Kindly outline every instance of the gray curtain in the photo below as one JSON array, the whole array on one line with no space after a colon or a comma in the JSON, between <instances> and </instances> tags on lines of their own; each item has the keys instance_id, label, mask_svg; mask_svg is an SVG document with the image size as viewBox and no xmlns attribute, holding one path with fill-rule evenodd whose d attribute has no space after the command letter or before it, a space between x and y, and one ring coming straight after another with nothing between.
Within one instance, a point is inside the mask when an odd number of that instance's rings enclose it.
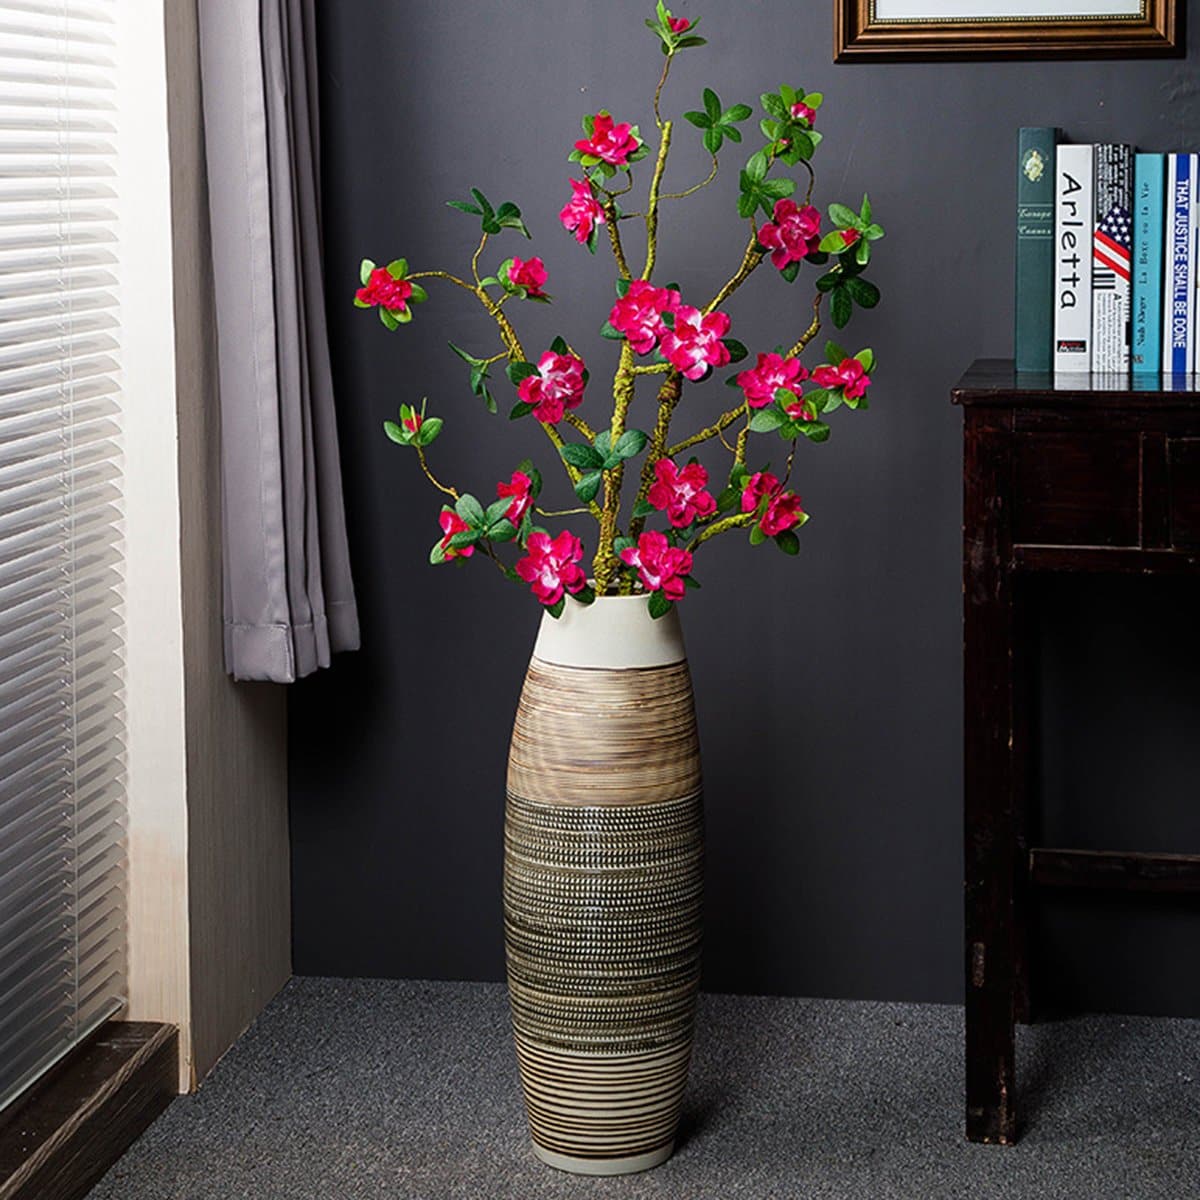
<instances>
[{"instance_id":1,"label":"gray curtain","mask_svg":"<svg viewBox=\"0 0 1200 1200\"><path fill-rule=\"evenodd\" d=\"M313 0L199 0L201 61L221 389L225 657L227 670L237 678L289 682L330 664L332 653L359 647L359 628L348 552L322 283L317 87Z\"/></svg>"}]
</instances>

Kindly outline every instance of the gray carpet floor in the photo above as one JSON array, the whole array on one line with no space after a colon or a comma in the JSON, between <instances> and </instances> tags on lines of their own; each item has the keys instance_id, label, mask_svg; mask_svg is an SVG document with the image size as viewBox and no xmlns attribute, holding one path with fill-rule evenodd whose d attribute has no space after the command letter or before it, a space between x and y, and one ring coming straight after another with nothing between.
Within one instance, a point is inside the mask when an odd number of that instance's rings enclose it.
<instances>
[{"instance_id":1,"label":"gray carpet floor","mask_svg":"<svg viewBox=\"0 0 1200 1200\"><path fill-rule=\"evenodd\" d=\"M606 1180L583 1180L544 1168L529 1152L502 988L492 985L294 979L193 1097L178 1099L93 1191L88 1200L558 1200L669 1198L673 1200L973 1200L1031 1198L1042 1200L1200 1199L1200 1021L1088 1018L1022 1029L1019 1054L1026 1132L1017 1148L971 1146L962 1138L962 1010L951 1007L703 996L681 1147L669 1163L645 1175Z\"/></svg>"}]
</instances>

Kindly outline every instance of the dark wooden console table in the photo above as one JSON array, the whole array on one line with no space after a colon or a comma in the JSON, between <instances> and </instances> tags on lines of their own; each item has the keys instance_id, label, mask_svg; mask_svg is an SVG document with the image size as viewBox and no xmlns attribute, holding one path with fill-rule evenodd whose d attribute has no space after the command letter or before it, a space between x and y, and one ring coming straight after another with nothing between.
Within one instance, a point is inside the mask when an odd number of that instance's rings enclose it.
<instances>
[{"instance_id":1,"label":"dark wooden console table","mask_svg":"<svg viewBox=\"0 0 1200 1200\"><path fill-rule=\"evenodd\" d=\"M1029 1017L1028 908L1032 888L1042 886L1200 892L1200 856L1087 851L1029 845L1028 767L1030 732L1024 693L1029 660L1021 579L1038 572L1200 573L1200 394L1194 381L1175 390L1139 390L1138 382L1110 386L1083 377L1015 376L1011 361L980 360L962 377L951 396L964 410L964 620L966 1017L966 1129L969 1140L1010 1144L1016 1140L1014 1023Z\"/></svg>"}]
</instances>

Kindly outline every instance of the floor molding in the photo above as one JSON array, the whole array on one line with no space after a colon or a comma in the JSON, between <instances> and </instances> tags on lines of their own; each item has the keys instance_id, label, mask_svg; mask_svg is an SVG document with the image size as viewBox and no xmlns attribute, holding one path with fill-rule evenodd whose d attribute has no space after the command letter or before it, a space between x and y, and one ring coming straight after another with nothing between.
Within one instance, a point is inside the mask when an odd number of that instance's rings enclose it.
<instances>
[{"instance_id":1,"label":"floor molding","mask_svg":"<svg viewBox=\"0 0 1200 1200\"><path fill-rule=\"evenodd\" d=\"M32 1089L0 1126L0 1200L80 1200L171 1101L176 1093L178 1041L176 1027L146 1022L109 1022L85 1045Z\"/></svg>"}]
</instances>

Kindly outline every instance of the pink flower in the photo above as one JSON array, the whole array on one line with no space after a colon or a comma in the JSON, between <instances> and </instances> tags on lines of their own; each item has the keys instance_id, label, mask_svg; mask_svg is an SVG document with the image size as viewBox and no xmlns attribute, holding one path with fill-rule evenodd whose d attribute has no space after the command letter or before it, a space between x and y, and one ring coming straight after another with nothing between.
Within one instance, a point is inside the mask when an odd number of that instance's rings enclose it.
<instances>
[{"instance_id":1,"label":"pink flower","mask_svg":"<svg viewBox=\"0 0 1200 1200\"><path fill-rule=\"evenodd\" d=\"M520 257L514 257L508 269L508 280L512 285L526 288L528 298L543 298L545 294L541 289L547 280L547 272L541 257L533 257L525 262Z\"/></svg>"},{"instance_id":2,"label":"pink flower","mask_svg":"<svg viewBox=\"0 0 1200 1200\"><path fill-rule=\"evenodd\" d=\"M791 116L795 119L803 119L807 121L810 127L815 124L816 114L816 110L807 105L802 101L797 101L791 106L790 111Z\"/></svg>"},{"instance_id":3,"label":"pink flower","mask_svg":"<svg viewBox=\"0 0 1200 1200\"><path fill-rule=\"evenodd\" d=\"M852 229L838 230L838 235L841 239L845 247L849 248L859 241L861 235L858 230Z\"/></svg>"},{"instance_id":4,"label":"pink flower","mask_svg":"<svg viewBox=\"0 0 1200 1200\"><path fill-rule=\"evenodd\" d=\"M812 405L798 396L794 401L785 405L784 410L788 416L794 420L808 422L815 421L817 416L816 412Z\"/></svg>"},{"instance_id":5,"label":"pink flower","mask_svg":"<svg viewBox=\"0 0 1200 1200\"><path fill-rule=\"evenodd\" d=\"M740 505L742 513L748 513L757 510L764 499L768 500L779 493L781 487L779 479L774 474L767 472L757 472L748 479L743 490Z\"/></svg>"},{"instance_id":6,"label":"pink flower","mask_svg":"<svg viewBox=\"0 0 1200 1200\"><path fill-rule=\"evenodd\" d=\"M405 279L396 279L386 267L376 267L370 274L366 285L358 289L355 294L357 300L369 307L381 306L390 311L404 312L407 308L407 302L412 293L412 285Z\"/></svg>"},{"instance_id":7,"label":"pink flower","mask_svg":"<svg viewBox=\"0 0 1200 1200\"><path fill-rule=\"evenodd\" d=\"M413 434L417 434L420 430L424 422L424 418L421 413L413 410L409 417L402 417L401 422L404 429Z\"/></svg>"},{"instance_id":8,"label":"pink flower","mask_svg":"<svg viewBox=\"0 0 1200 1200\"><path fill-rule=\"evenodd\" d=\"M657 288L645 280L635 280L630 285L625 295L617 300L609 316L609 323L627 338L636 353L647 354L653 350L658 339L666 332L661 316L665 312L677 312L680 305L680 294L673 289Z\"/></svg>"},{"instance_id":9,"label":"pink flower","mask_svg":"<svg viewBox=\"0 0 1200 1200\"><path fill-rule=\"evenodd\" d=\"M460 547L450 547L451 538L456 534L465 531L469 528L468 524L451 509L446 508L442 511L438 520L444 535L439 544L445 554L446 561L459 557L468 558L473 555L475 547L471 545Z\"/></svg>"},{"instance_id":10,"label":"pink flower","mask_svg":"<svg viewBox=\"0 0 1200 1200\"><path fill-rule=\"evenodd\" d=\"M870 378L865 372L861 363L856 358L845 358L838 366L824 365L815 368L812 375L813 381L823 388L832 389L842 388L845 399L854 400L861 398L871 384Z\"/></svg>"},{"instance_id":11,"label":"pink flower","mask_svg":"<svg viewBox=\"0 0 1200 1200\"><path fill-rule=\"evenodd\" d=\"M664 534L656 531L648 531L641 534L636 547L628 547L620 552L620 557L625 564L637 568L640 580L648 591L662 591L669 600L676 601L682 598L686 590L685 577L691 572L693 558L692 554L680 548L672 547Z\"/></svg>"},{"instance_id":12,"label":"pink flower","mask_svg":"<svg viewBox=\"0 0 1200 1200\"><path fill-rule=\"evenodd\" d=\"M522 402L533 405L533 415L540 422L554 424L561 420L566 409L574 409L582 402L584 385L583 375L584 363L576 356L548 351L541 356L538 365L539 373L522 379L518 387L518 396Z\"/></svg>"},{"instance_id":13,"label":"pink flower","mask_svg":"<svg viewBox=\"0 0 1200 1200\"><path fill-rule=\"evenodd\" d=\"M737 377L738 384L744 392L747 404L753 408L762 408L774 402L776 390L780 388L793 389L796 384L807 378L807 371L797 357L784 358L775 353L759 353L755 367L741 372Z\"/></svg>"},{"instance_id":14,"label":"pink flower","mask_svg":"<svg viewBox=\"0 0 1200 1200\"><path fill-rule=\"evenodd\" d=\"M574 232L577 242L584 243L591 237L596 226L606 223L603 206L595 199L591 184L586 181L569 180L573 193L571 198L560 212L560 219L564 227L569 231Z\"/></svg>"},{"instance_id":15,"label":"pink flower","mask_svg":"<svg viewBox=\"0 0 1200 1200\"><path fill-rule=\"evenodd\" d=\"M669 362L687 378L694 381L706 375L710 367L725 366L730 360L730 353L721 339L730 329L730 319L727 314L718 311L703 315L696 308L681 305L677 309L673 328L665 331L660 338L660 349Z\"/></svg>"},{"instance_id":16,"label":"pink flower","mask_svg":"<svg viewBox=\"0 0 1200 1200\"><path fill-rule=\"evenodd\" d=\"M772 263L780 270L816 251L819 243L820 212L811 205L799 206L792 199L785 198L777 201L773 211L773 222L766 223L759 229L758 242L765 248L772 251Z\"/></svg>"},{"instance_id":17,"label":"pink flower","mask_svg":"<svg viewBox=\"0 0 1200 1200\"><path fill-rule=\"evenodd\" d=\"M761 527L766 536L774 537L792 528L799 523L803 515L800 496L791 491L778 494L772 497L760 522Z\"/></svg>"},{"instance_id":18,"label":"pink flower","mask_svg":"<svg viewBox=\"0 0 1200 1200\"><path fill-rule=\"evenodd\" d=\"M497 484L497 498L512 497L504 516L515 525L519 524L533 502L532 488L532 478L519 470L513 472L510 483L501 482Z\"/></svg>"},{"instance_id":19,"label":"pink flower","mask_svg":"<svg viewBox=\"0 0 1200 1200\"><path fill-rule=\"evenodd\" d=\"M575 149L585 156L590 156L617 167L626 165L630 156L637 151L641 143L633 133L629 123L614 124L611 114L603 110L594 117L593 131L590 137L575 141Z\"/></svg>"},{"instance_id":20,"label":"pink flower","mask_svg":"<svg viewBox=\"0 0 1200 1200\"><path fill-rule=\"evenodd\" d=\"M700 463L690 463L679 471L671 459L663 458L654 465L656 482L650 488L647 496L648 502L660 511L666 511L670 524L677 528L686 527L698 518L708 517L716 511L716 500L705 488L709 477L706 469Z\"/></svg>"},{"instance_id":21,"label":"pink flower","mask_svg":"<svg viewBox=\"0 0 1200 1200\"><path fill-rule=\"evenodd\" d=\"M552 606L562 599L565 591L575 594L586 585L586 575L578 564L583 554L582 544L576 536L565 530L552 540L547 533L537 532L530 535L527 545L527 556L518 561L515 568L520 578L531 584L531 590L543 605Z\"/></svg>"},{"instance_id":22,"label":"pink flower","mask_svg":"<svg viewBox=\"0 0 1200 1200\"><path fill-rule=\"evenodd\" d=\"M672 16L668 18L668 25L671 31L675 33L682 33L689 29L691 25L691 21L685 17L676 17Z\"/></svg>"}]
</instances>

